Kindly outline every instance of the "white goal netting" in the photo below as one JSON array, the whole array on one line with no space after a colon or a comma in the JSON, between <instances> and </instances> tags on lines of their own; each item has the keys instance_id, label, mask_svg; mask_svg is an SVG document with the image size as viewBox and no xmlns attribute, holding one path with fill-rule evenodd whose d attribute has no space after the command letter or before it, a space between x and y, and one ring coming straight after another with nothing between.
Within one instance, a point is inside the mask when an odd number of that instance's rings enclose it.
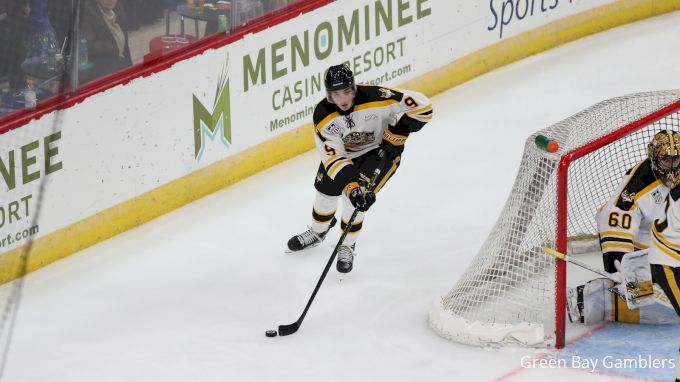
<instances>
[{"instance_id":1,"label":"white goal netting","mask_svg":"<svg viewBox=\"0 0 680 382\"><path fill-rule=\"evenodd\" d=\"M505 346L562 347L564 343L564 285L566 267L553 257L544 253L543 246L572 253L580 248L599 249L594 214L607 201L625 173L646 156L646 147L654 133L664 129L680 130L680 90L633 94L601 102L563 121L537 132L527 139L518 175L502 212L490 234L472 262L450 292L436 300L429 314L428 323L438 334L453 341L480 346ZM534 140L537 135L543 135L559 143L559 150L553 154L537 147Z\"/></svg>"}]
</instances>

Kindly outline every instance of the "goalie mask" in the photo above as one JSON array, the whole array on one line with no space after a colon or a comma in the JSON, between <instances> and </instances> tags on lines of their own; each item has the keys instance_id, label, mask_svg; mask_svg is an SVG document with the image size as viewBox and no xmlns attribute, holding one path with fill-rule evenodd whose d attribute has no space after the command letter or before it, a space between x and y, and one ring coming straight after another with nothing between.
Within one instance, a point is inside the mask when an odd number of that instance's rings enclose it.
<instances>
[{"instance_id":1,"label":"goalie mask","mask_svg":"<svg viewBox=\"0 0 680 382\"><path fill-rule=\"evenodd\" d=\"M342 64L340 65L331 66L326 73L324 81L327 100L332 104L334 104L331 94L332 91L340 90L351 87L356 96L357 88L355 82L353 73L348 66Z\"/></svg>"},{"instance_id":2,"label":"goalie mask","mask_svg":"<svg viewBox=\"0 0 680 382\"><path fill-rule=\"evenodd\" d=\"M650 160L652 168L657 178L661 180L663 184L669 187L673 187L678 175L678 170L680 166L680 134L671 130L663 130L656 134L648 146L648 157Z\"/></svg>"}]
</instances>

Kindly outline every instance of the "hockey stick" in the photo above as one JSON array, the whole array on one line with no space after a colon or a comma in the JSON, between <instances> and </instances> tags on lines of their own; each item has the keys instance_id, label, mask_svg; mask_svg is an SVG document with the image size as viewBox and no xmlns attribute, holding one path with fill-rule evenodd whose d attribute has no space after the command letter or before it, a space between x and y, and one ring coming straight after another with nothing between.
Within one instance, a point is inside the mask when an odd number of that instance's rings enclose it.
<instances>
[{"instance_id":1,"label":"hockey stick","mask_svg":"<svg viewBox=\"0 0 680 382\"><path fill-rule=\"evenodd\" d=\"M288 325L279 325L278 332L279 336L285 336L296 333L300 327L313 301L331 266L339 250L351 228L354 221L359 212L359 208L356 208L343 231L339 240L309 300L302 314L296 322ZM368 190L372 190L385 162L384 151L381 150L379 154L382 158L371 179L366 188Z\"/></svg>"},{"instance_id":2,"label":"hockey stick","mask_svg":"<svg viewBox=\"0 0 680 382\"><path fill-rule=\"evenodd\" d=\"M621 282L613 278L611 273L592 267L576 259L572 258L572 257L546 247L544 247L544 251L548 254L552 255L564 261L566 261L598 274L616 282Z\"/></svg>"}]
</instances>

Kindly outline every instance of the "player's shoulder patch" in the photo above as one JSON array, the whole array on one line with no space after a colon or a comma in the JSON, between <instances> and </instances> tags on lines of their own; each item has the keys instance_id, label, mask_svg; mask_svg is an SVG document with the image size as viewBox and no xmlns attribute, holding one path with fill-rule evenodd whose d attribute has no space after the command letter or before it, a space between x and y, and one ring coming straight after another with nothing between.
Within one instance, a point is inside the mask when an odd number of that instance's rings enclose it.
<instances>
[{"instance_id":1,"label":"player's shoulder patch","mask_svg":"<svg viewBox=\"0 0 680 382\"><path fill-rule=\"evenodd\" d=\"M657 179L653 172L649 159L646 159L628 172L629 176L629 180L619 196L616 205L619 209L627 211L631 209L634 204L636 195L637 195L655 183ZM656 195L652 192L653 199L659 204L663 201L660 191Z\"/></svg>"},{"instance_id":2,"label":"player's shoulder patch","mask_svg":"<svg viewBox=\"0 0 680 382\"><path fill-rule=\"evenodd\" d=\"M402 93L395 89L384 87L372 85L357 85L357 96L355 99L355 104L361 104L371 102L390 100L394 100L400 102L403 97Z\"/></svg>"},{"instance_id":3,"label":"player's shoulder patch","mask_svg":"<svg viewBox=\"0 0 680 382\"><path fill-rule=\"evenodd\" d=\"M379 90L381 93L381 98L388 99L390 99L396 94L392 92L392 90L380 87Z\"/></svg>"},{"instance_id":4,"label":"player's shoulder patch","mask_svg":"<svg viewBox=\"0 0 680 382\"><path fill-rule=\"evenodd\" d=\"M619 197L619 203L617 203L618 207L623 210L629 210L632 205L633 205L635 200L636 192L633 192L627 189L624 189L621 193Z\"/></svg>"},{"instance_id":5,"label":"player's shoulder patch","mask_svg":"<svg viewBox=\"0 0 680 382\"><path fill-rule=\"evenodd\" d=\"M316 126L331 114L337 111L335 105L331 104L327 99L324 99L316 105L313 116L313 122L315 126Z\"/></svg>"},{"instance_id":6,"label":"player's shoulder patch","mask_svg":"<svg viewBox=\"0 0 680 382\"><path fill-rule=\"evenodd\" d=\"M339 125L335 120L331 120L323 129L324 132L329 135L341 135L342 131L342 126Z\"/></svg>"}]
</instances>

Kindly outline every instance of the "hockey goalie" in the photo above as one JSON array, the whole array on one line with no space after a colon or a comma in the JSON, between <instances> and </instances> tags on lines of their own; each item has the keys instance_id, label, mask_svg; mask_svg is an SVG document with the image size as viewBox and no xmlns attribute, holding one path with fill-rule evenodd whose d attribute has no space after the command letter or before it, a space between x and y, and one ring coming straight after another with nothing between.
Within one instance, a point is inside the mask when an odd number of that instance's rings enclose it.
<instances>
[{"instance_id":1,"label":"hockey goalie","mask_svg":"<svg viewBox=\"0 0 680 382\"><path fill-rule=\"evenodd\" d=\"M596 218L605 271L612 273L611 279L603 278L596 279L575 288L567 288L567 299L570 322L579 322L589 325L605 320L610 321L646 324L680 324L679 287L676 275L680 266L680 219L680 211L675 212L676 202L680 197L680 179L678 175L680 164L680 134L671 130L663 130L654 135L647 148L647 157L626 173L610 200L598 211Z\"/></svg>"}]
</instances>

